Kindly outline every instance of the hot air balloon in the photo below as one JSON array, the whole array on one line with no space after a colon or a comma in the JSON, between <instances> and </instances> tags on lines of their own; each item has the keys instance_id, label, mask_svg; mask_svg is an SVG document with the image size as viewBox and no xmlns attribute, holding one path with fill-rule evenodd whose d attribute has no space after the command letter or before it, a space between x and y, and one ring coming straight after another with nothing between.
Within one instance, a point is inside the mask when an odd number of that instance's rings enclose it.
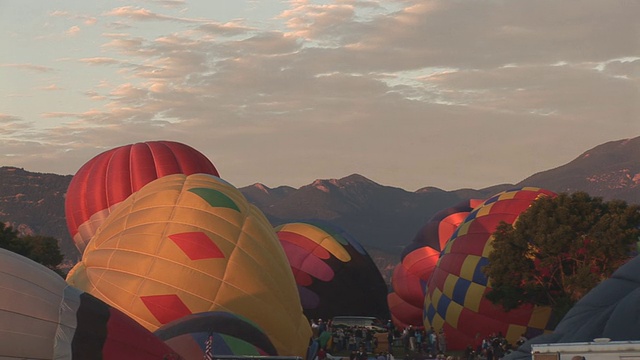
<instances>
[{"instance_id":1,"label":"hot air balloon","mask_svg":"<svg viewBox=\"0 0 640 360\"><path fill-rule=\"evenodd\" d=\"M486 278L481 269L488 263L488 255L492 249L493 233L501 221L512 225L519 215L529 207L533 201L542 196L556 196L552 191L531 187L525 187L502 192L493 196L474 209L457 228L443 250L427 286L424 307L424 327L433 327L437 330L443 329L447 335L449 348L461 350L469 345L474 346L483 338L493 333L502 333L511 343L515 343L522 333L531 337L550 330L554 321L551 317L551 307L536 307L527 305L507 312L497 305L493 305L484 295L490 290L490 279Z\"/></svg>"},{"instance_id":2,"label":"hot air balloon","mask_svg":"<svg viewBox=\"0 0 640 360\"><path fill-rule=\"evenodd\" d=\"M151 331L185 316L200 312L223 311L238 315L255 323L268 335L279 355L304 355L311 335L309 324L303 314L298 293L284 252L270 223L256 207L248 203L240 191L220 178L206 174L173 174L153 181L132 195L113 211L96 233L87 247L82 260L72 269L67 278L69 283L96 296L127 314Z\"/></svg>"},{"instance_id":3,"label":"hot air balloon","mask_svg":"<svg viewBox=\"0 0 640 360\"><path fill-rule=\"evenodd\" d=\"M68 229L81 255L91 237L113 209L130 195L157 178L172 174L180 173L188 175L196 173L205 173L219 176L218 172L212 163L201 153L187 145L170 141L151 141L118 147L99 154L83 165L73 177L68 188L65 201L65 212Z\"/></svg>"},{"instance_id":4,"label":"hot air balloon","mask_svg":"<svg viewBox=\"0 0 640 360\"><path fill-rule=\"evenodd\" d=\"M432 248L439 252L444 248L447 242L460 224L472 210L481 204L484 200L476 199L470 199L461 202L451 207L441 210L434 214L418 232L410 244L405 247L400 255L402 260L411 252L419 248L427 246Z\"/></svg>"},{"instance_id":5,"label":"hot air balloon","mask_svg":"<svg viewBox=\"0 0 640 360\"><path fill-rule=\"evenodd\" d=\"M395 267L391 283L394 290L388 296L389 307L394 325L398 328L404 328L410 325L414 327L422 327L423 320L422 315L422 311L424 300L424 290L428 280L440 256L440 252L429 246L424 246L413 251L404 257L403 261Z\"/></svg>"},{"instance_id":6,"label":"hot air balloon","mask_svg":"<svg viewBox=\"0 0 640 360\"><path fill-rule=\"evenodd\" d=\"M161 339L185 359L203 359L206 350L207 340L211 337L210 351L213 356L277 356L277 351L274 346L261 328L249 320L228 312L213 311L211 312L197 313L180 318L161 327L153 333Z\"/></svg>"},{"instance_id":7,"label":"hot air balloon","mask_svg":"<svg viewBox=\"0 0 640 360\"><path fill-rule=\"evenodd\" d=\"M180 359L177 354L151 333L119 311L109 306L100 300L68 285L60 276L49 269L29 259L6 250L0 249L0 343L0 359L110 359L114 360L127 359Z\"/></svg>"},{"instance_id":8,"label":"hot air balloon","mask_svg":"<svg viewBox=\"0 0 640 360\"><path fill-rule=\"evenodd\" d=\"M388 309L386 301L387 288L383 278L375 264L363 247L348 233L334 225L319 221L287 223L276 227L276 232L285 252L297 283L305 315L313 319L328 319L338 315L351 315L374 316L381 318L388 318Z\"/></svg>"},{"instance_id":9,"label":"hot air balloon","mask_svg":"<svg viewBox=\"0 0 640 360\"><path fill-rule=\"evenodd\" d=\"M401 257L401 263L395 267L391 283L394 291L387 296L392 319L396 327L404 328L410 325L414 327L422 327L423 319L423 307L426 284L439 258L441 250L445 247L446 243L458 226L475 207L481 204L483 200L469 199L440 211L433 215L418 232L411 243L403 251Z\"/></svg>"}]
</instances>

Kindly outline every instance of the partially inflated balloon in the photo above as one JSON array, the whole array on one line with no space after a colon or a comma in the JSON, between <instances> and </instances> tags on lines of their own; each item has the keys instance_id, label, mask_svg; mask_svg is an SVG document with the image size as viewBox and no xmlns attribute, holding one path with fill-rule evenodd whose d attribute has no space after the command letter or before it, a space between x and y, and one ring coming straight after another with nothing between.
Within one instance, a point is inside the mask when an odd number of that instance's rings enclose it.
<instances>
[{"instance_id":1,"label":"partially inflated balloon","mask_svg":"<svg viewBox=\"0 0 640 360\"><path fill-rule=\"evenodd\" d=\"M189 146L177 142L167 141L150 141L115 148L97 155L81 167L72 179L67 191L65 203L65 213L68 228L78 250L82 253L91 237L113 209L130 195L155 179L168 175L180 173L188 175L196 173L219 175L213 164L201 153Z\"/></svg>"},{"instance_id":2,"label":"partially inflated balloon","mask_svg":"<svg viewBox=\"0 0 640 360\"><path fill-rule=\"evenodd\" d=\"M448 349L463 349L492 333L501 332L511 343L515 343L522 333L531 337L552 329L551 308L541 307L525 306L506 312L500 306L492 304L484 295L490 290L490 281L481 270L488 262L488 255L492 251L493 233L501 221L512 225L521 213L527 209L533 201L544 196L556 196L553 192L538 188L525 187L499 193L484 202L472 211L459 226L447 243L428 283L424 307L424 326L437 329L444 328L448 341Z\"/></svg>"},{"instance_id":3,"label":"partially inflated balloon","mask_svg":"<svg viewBox=\"0 0 640 360\"><path fill-rule=\"evenodd\" d=\"M294 280L284 252L270 224L256 207L248 203L239 190L215 176L204 174L185 175L177 174L159 178L132 195L114 210L89 243L82 260L68 275L68 282L100 298L125 312L151 331L182 317L196 313L212 311L229 312L250 320L264 330L280 355L304 355L311 332L308 322L303 314Z\"/></svg>"},{"instance_id":4,"label":"partially inflated balloon","mask_svg":"<svg viewBox=\"0 0 640 360\"><path fill-rule=\"evenodd\" d=\"M403 249L401 256L402 259L416 249L427 246L432 248L439 252L443 249L453 233L471 211L482 203L484 200L476 199L470 199L461 202L451 207L439 211L430 218L427 222L418 232L410 244Z\"/></svg>"},{"instance_id":5,"label":"partially inflated balloon","mask_svg":"<svg viewBox=\"0 0 640 360\"><path fill-rule=\"evenodd\" d=\"M416 327L421 327L423 322L422 313L426 284L440 256L440 252L429 246L424 246L413 251L404 257L403 261L395 267L393 274L391 283L394 291L388 295L388 301L392 319L397 328L403 328L409 325Z\"/></svg>"},{"instance_id":6,"label":"partially inflated balloon","mask_svg":"<svg viewBox=\"0 0 640 360\"><path fill-rule=\"evenodd\" d=\"M203 359L207 348L207 342L211 336L210 350L214 356L236 356L240 355L247 356L274 356L278 353L267 335L254 323L237 315L225 312L216 311L212 312L198 313L183 317L163 326L153 333L161 339L185 359Z\"/></svg>"},{"instance_id":7,"label":"partially inflated balloon","mask_svg":"<svg viewBox=\"0 0 640 360\"><path fill-rule=\"evenodd\" d=\"M388 317L388 309L386 301L387 288L383 278L372 259L359 243L343 230L334 225L318 222L297 222L277 226L276 232L285 251L297 283L305 315L314 319L322 318L326 319L338 315L352 315Z\"/></svg>"},{"instance_id":8,"label":"partially inflated balloon","mask_svg":"<svg viewBox=\"0 0 640 360\"><path fill-rule=\"evenodd\" d=\"M422 322L418 322L418 318L422 319L422 306L417 307L400 298L396 292L392 292L388 294L387 299L390 311L392 321L395 327L399 329L403 329L409 327L410 325L416 328L422 328Z\"/></svg>"},{"instance_id":9,"label":"partially inflated balloon","mask_svg":"<svg viewBox=\"0 0 640 360\"><path fill-rule=\"evenodd\" d=\"M408 326L421 327L423 322L423 306L425 294L425 287L435 267L440 255L440 251L444 248L448 240L469 213L477 206L481 204L483 200L470 199L440 211L433 215L429 220L418 232L412 242L403 251L401 257L401 263L395 267L392 279L393 292L388 295L388 301L392 319L396 327L403 328Z\"/></svg>"},{"instance_id":10,"label":"partially inflated balloon","mask_svg":"<svg viewBox=\"0 0 640 360\"><path fill-rule=\"evenodd\" d=\"M68 285L60 276L49 269L31 260L0 248L0 331L0 359L103 359L107 360L136 359L150 360L155 359L179 359L177 354L151 333L119 311L109 306L100 300Z\"/></svg>"}]
</instances>

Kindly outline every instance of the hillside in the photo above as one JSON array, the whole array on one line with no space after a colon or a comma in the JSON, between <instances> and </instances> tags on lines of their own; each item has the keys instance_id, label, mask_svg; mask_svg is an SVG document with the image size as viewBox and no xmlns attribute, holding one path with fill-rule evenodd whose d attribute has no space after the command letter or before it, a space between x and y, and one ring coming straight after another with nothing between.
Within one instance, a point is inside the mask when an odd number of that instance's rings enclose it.
<instances>
[{"instance_id":1,"label":"hillside","mask_svg":"<svg viewBox=\"0 0 640 360\"><path fill-rule=\"evenodd\" d=\"M593 196L601 197L606 200L621 199L631 203L640 203L640 137L631 139L608 142L587 151L574 160L557 168L535 174L517 184L518 186L533 185L550 189L554 191L571 193L579 190L587 192Z\"/></svg>"},{"instance_id":2,"label":"hillside","mask_svg":"<svg viewBox=\"0 0 640 360\"><path fill-rule=\"evenodd\" d=\"M418 230L434 213L470 197L484 198L494 194L495 189L488 190L473 190L445 191L433 188L411 192L398 188L378 184L358 174L354 174L341 179L319 180L298 189L282 188L270 189L264 185L258 184L240 189L248 200L260 208L275 226L289 222L307 219L320 219L329 221L347 230L359 241L369 248L376 248L392 254L399 254L404 246L411 241ZM511 185L502 185L499 189L507 188Z\"/></svg>"},{"instance_id":3,"label":"hillside","mask_svg":"<svg viewBox=\"0 0 640 360\"><path fill-rule=\"evenodd\" d=\"M23 234L35 234L52 236L60 240L61 249L67 259L76 259L78 253L70 238L66 224L64 210L65 193L72 176L64 176L53 174L36 173L13 167L0 167L0 221L9 224Z\"/></svg>"},{"instance_id":4,"label":"hillside","mask_svg":"<svg viewBox=\"0 0 640 360\"><path fill-rule=\"evenodd\" d=\"M553 169L535 174L514 185L502 184L483 189L463 189L447 191L428 186L414 192L409 192L399 188L378 184L361 175L354 174L341 179L320 179L298 189L285 186L269 188L259 183L240 189L247 199L261 209L274 226L293 221L309 219L320 219L332 222L348 231L368 250L387 279L393 266L398 262L400 252L412 239L425 222L436 212L469 198L486 198L500 191L517 186L538 186L557 192L572 192L580 190L605 199L620 199L632 203L640 203L640 137L631 139L609 142L587 151L573 161ZM75 262L79 255L72 242L67 230L64 215L64 196L72 176L36 173L13 167L0 167L0 220L23 232L52 236L60 239L61 248L68 262Z\"/></svg>"}]
</instances>

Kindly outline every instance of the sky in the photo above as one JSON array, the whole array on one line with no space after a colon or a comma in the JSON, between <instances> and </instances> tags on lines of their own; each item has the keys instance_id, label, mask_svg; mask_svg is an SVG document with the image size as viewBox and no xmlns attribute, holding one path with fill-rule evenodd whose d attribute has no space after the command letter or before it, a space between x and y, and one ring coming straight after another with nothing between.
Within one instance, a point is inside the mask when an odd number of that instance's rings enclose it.
<instances>
[{"instance_id":1,"label":"sky","mask_svg":"<svg viewBox=\"0 0 640 360\"><path fill-rule=\"evenodd\" d=\"M213 162L223 178L239 188L259 182L273 188L282 185L299 187L320 179L340 178L357 173L378 183L414 191L428 185L450 190L516 183L533 174L561 166L601 143L640 136L640 2L625 0L392 0L288 0L212 0L80 1L0 0L0 166L16 166L29 171L71 175L98 153L120 146L152 140L176 140L199 150Z\"/></svg>"}]
</instances>

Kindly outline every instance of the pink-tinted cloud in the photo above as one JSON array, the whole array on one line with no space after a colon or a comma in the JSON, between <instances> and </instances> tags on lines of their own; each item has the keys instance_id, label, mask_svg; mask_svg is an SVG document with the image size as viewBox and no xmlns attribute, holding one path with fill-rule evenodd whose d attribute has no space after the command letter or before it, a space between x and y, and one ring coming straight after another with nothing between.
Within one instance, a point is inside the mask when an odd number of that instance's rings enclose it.
<instances>
[{"instance_id":1,"label":"pink-tinted cloud","mask_svg":"<svg viewBox=\"0 0 640 360\"><path fill-rule=\"evenodd\" d=\"M79 26L73 26L66 30L65 33L65 34L70 36L74 36L78 34L81 30Z\"/></svg>"},{"instance_id":2,"label":"pink-tinted cloud","mask_svg":"<svg viewBox=\"0 0 640 360\"><path fill-rule=\"evenodd\" d=\"M0 67L10 68L14 68L18 69L31 71L43 73L50 72L54 71L54 69L50 67L46 66L30 64L23 64L13 63L11 64L0 64Z\"/></svg>"}]
</instances>

